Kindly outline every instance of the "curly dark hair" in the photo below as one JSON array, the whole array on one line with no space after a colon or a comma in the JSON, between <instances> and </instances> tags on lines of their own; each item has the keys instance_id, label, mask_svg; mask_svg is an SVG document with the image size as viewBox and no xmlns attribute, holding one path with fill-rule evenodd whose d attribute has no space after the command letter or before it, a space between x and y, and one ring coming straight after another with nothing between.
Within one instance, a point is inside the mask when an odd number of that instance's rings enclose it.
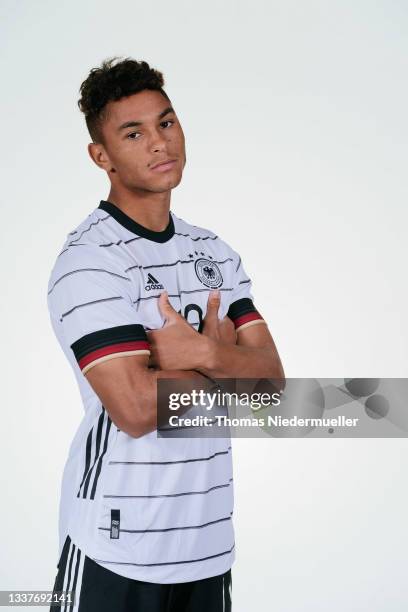
<instances>
[{"instance_id":1,"label":"curly dark hair","mask_svg":"<svg viewBox=\"0 0 408 612\"><path fill-rule=\"evenodd\" d=\"M93 142L102 142L101 123L104 118L104 109L108 103L147 89L159 91L166 99L170 100L163 88L164 84L163 74L159 71L152 68L144 61L137 61L131 58L122 59L114 57L102 62L101 66L92 69L87 77L80 86L81 97L78 101L78 106L84 114L88 130Z\"/></svg>"}]
</instances>

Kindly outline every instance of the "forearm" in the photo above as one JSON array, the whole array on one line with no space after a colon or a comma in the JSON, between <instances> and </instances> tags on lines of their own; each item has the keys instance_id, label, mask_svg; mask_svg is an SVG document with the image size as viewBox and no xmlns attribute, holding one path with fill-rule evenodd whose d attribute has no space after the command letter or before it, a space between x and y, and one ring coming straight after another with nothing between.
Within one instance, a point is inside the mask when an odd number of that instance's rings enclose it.
<instances>
[{"instance_id":1,"label":"forearm","mask_svg":"<svg viewBox=\"0 0 408 612\"><path fill-rule=\"evenodd\" d=\"M220 343L209 338L205 340L205 348L201 354L201 361L197 368L198 371L212 378L265 378L284 379L284 374L282 365L278 354L274 345L269 344L262 347L251 347Z\"/></svg>"},{"instance_id":2,"label":"forearm","mask_svg":"<svg viewBox=\"0 0 408 612\"><path fill-rule=\"evenodd\" d=\"M188 393L194 390L200 390L209 391L214 385L214 381L206 374L193 370L164 370L149 368L145 374L145 380L143 386L143 392L138 399L139 406L143 406L143 418L139 418L133 433L134 437L139 437L157 429L158 426L165 425L167 421L158 422L158 381L161 379L179 379L182 385L182 389L183 393ZM182 414L188 410L190 406L182 407L178 408L178 414ZM162 413L165 415L166 411Z\"/></svg>"}]
</instances>

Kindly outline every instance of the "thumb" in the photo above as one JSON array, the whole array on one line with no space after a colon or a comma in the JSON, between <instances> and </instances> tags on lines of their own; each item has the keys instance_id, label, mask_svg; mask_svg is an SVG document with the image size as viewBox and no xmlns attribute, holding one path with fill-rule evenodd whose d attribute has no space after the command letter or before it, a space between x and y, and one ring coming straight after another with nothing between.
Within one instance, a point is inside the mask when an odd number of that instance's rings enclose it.
<instances>
[{"instance_id":1,"label":"thumb","mask_svg":"<svg viewBox=\"0 0 408 612\"><path fill-rule=\"evenodd\" d=\"M159 309L161 313L165 320L165 323L170 322L174 317L178 315L177 311L173 308L169 300L167 291L165 291L160 294L158 302Z\"/></svg>"},{"instance_id":2,"label":"thumb","mask_svg":"<svg viewBox=\"0 0 408 612\"><path fill-rule=\"evenodd\" d=\"M214 290L209 293L207 305L207 309L206 316L207 320L209 319L213 320L218 319L218 312L221 300L220 292L218 290Z\"/></svg>"}]
</instances>

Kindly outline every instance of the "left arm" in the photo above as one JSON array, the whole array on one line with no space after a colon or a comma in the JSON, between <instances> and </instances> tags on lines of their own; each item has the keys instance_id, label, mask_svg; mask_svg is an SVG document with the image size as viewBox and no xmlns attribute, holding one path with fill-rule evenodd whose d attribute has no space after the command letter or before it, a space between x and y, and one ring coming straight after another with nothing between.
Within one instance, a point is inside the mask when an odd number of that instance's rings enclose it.
<instances>
[{"instance_id":1,"label":"left arm","mask_svg":"<svg viewBox=\"0 0 408 612\"><path fill-rule=\"evenodd\" d=\"M200 362L195 369L212 378L270 378L283 380L285 376L282 364L274 342L265 321L261 320L258 323L237 331L237 345L222 343L212 339L203 337L204 345L200 354Z\"/></svg>"},{"instance_id":2,"label":"left arm","mask_svg":"<svg viewBox=\"0 0 408 612\"><path fill-rule=\"evenodd\" d=\"M197 369L202 373L212 378L270 378L279 379L283 384L285 376L280 358L266 322L255 307L251 298L245 297L237 300L229 307L228 316L219 321L218 314L220 303L220 293L216 291L210 293L202 333L207 340L204 344L204 349L201 353L201 362Z\"/></svg>"},{"instance_id":3,"label":"left arm","mask_svg":"<svg viewBox=\"0 0 408 612\"><path fill-rule=\"evenodd\" d=\"M218 311L219 301L213 297L209 302L203 332L199 333L178 313L172 308L165 291L159 298L158 304L166 322L162 329L148 332L152 356L151 365L168 370L186 368L196 370L211 378L269 378L278 379L284 387L284 371L272 337L265 322L254 307L251 300L247 299L240 300L237 309L229 312L234 323L237 340L237 345L225 340L220 330L224 324L233 324L226 316L222 321L218 321Z\"/></svg>"}]
</instances>

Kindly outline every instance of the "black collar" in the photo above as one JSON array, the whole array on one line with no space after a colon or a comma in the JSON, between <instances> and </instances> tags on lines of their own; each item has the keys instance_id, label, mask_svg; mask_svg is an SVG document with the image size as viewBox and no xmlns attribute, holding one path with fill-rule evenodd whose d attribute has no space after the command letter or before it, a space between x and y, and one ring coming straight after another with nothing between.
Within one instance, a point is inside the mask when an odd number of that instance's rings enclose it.
<instances>
[{"instance_id":1,"label":"black collar","mask_svg":"<svg viewBox=\"0 0 408 612\"><path fill-rule=\"evenodd\" d=\"M155 242L162 243L166 242L173 237L175 230L173 219L171 213L169 213L169 222L166 228L161 231L156 231L146 228L135 221L126 214L114 204L108 201L101 200L98 208L102 209L110 214L119 223L127 229L139 236Z\"/></svg>"}]
</instances>

